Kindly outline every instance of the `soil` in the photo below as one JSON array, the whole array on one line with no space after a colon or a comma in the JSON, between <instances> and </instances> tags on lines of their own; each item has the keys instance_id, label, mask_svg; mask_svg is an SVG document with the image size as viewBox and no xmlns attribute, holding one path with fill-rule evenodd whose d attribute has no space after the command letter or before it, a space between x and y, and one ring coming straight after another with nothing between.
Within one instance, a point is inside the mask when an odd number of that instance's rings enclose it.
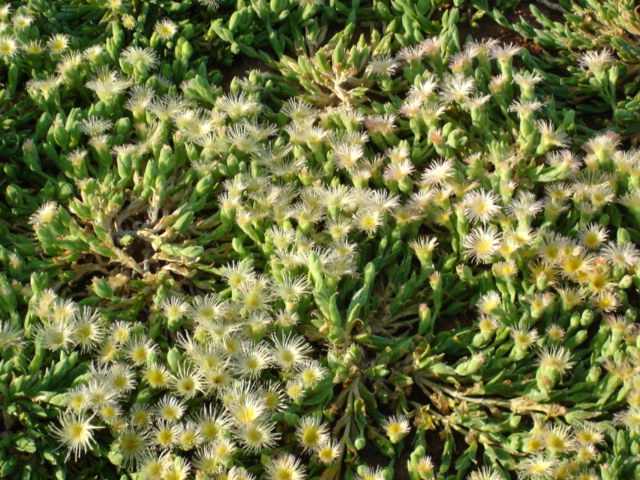
<instances>
[{"instance_id":1,"label":"soil","mask_svg":"<svg viewBox=\"0 0 640 480\"><path fill-rule=\"evenodd\" d=\"M528 50L532 55L539 56L543 52L543 48L514 31L500 25L488 15L484 15L481 19L477 20L473 27L466 20L457 25L459 31L460 39L464 40L468 34L477 39L483 39L494 38L505 43L514 43ZM220 84L224 91L228 91L231 82L234 77L243 78L252 70L274 73L273 69L261 60L256 58L251 58L244 55L236 55L230 67L222 68L223 79ZM514 9L504 13L511 24L519 22L521 18L535 27L541 27L529 9L534 3L542 13L553 21L563 22L563 15L558 11L550 8L533 0L522 0ZM363 33L366 37L370 32L371 26L381 28L371 21L358 24L352 36L351 43L355 43ZM343 29L344 25L338 21L330 24L324 40L326 42ZM440 12L436 12L436 18Z\"/></svg>"},{"instance_id":2,"label":"soil","mask_svg":"<svg viewBox=\"0 0 640 480\"><path fill-rule=\"evenodd\" d=\"M640 293L634 284L626 291L627 296L627 300L630 306L637 308L640 308Z\"/></svg>"},{"instance_id":3,"label":"soil","mask_svg":"<svg viewBox=\"0 0 640 480\"><path fill-rule=\"evenodd\" d=\"M219 66L223 77L219 85L225 92L229 90L230 82L236 77L241 78L246 77L249 72L253 70L257 70L266 73L273 73L273 70L263 61L257 58L253 58L242 55L238 55L234 57L233 64L229 67Z\"/></svg>"},{"instance_id":4,"label":"soil","mask_svg":"<svg viewBox=\"0 0 640 480\"><path fill-rule=\"evenodd\" d=\"M521 0L514 10L506 15L509 20L513 22L518 20L521 15L524 20L536 27L542 26L537 22L530 9L530 5L535 5L544 15L553 21L563 23L564 21L564 15L559 11L548 7L542 4L538 1L528 0Z\"/></svg>"},{"instance_id":5,"label":"soil","mask_svg":"<svg viewBox=\"0 0 640 480\"><path fill-rule=\"evenodd\" d=\"M455 315L439 315L434 325L434 334L437 334L443 331L447 331L459 328L463 329L472 326L477 316L472 308L469 307L464 309L463 311Z\"/></svg>"},{"instance_id":6,"label":"soil","mask_svg":"<svg viewBox=\"0 0 640 480\"><path fill-rule=\"evenodd\" d=\"M514 43L519 46L525 48L534 56L540 56L544 49L530 40L522 36L518 33L500 25L492 18L487 14L480 19L476 21L476 25L472 26L467 22L458 24L459 35L461 40L465 39L467 35L471 35L474 39L488 39L493 38L505 43ZM537 28L541 27L530 10L530 6L534 5L547 17L553 21L560 22L564 22L563 14L556 10L551 9L543 5L536 1L528 0L523 0L511 10L507 12L502 12L511 24L518 23L521 19Z\"/></svg>"},{"instance_id":7,"label":"soil","mask_svg":"<svg viewBox=\"0 0 640 480\"><path fill-rule=\"evenodd\" d=\"M358 452L359 460L360 460L359 464L367 465L374 468L379 467L383 468L387 466L389 462L389 458L381 454L380 452L372 440L368 440L364 448ZM394 479L399 480L407 480L409 479L408 475L404 477L403 476L394 474Z\"/></svg>"},{"instance_id":8,"label":"soil","mask_svg":"<svg viewBox=\"0 0 640 480\"><path fill-rule=\"evenodd\" d=\"M242 78L246 76L251 70L258 70L267 73L276 73L276 71L259 58L253 58L242 55L236 55L230 67L220 67L223 77L220 85L224 91L228 91L231 82L235 77ZM371 22L364 22L357 25L352 36L350 45L356 43L362 34L366 36L370 35L370 30ZM323 44L327 42L336 34L340 32L345 28L343 22L332 22L329 26L324 38ZM286 53L291 55L291 51Z\"/></svg>"},{"instance_id":9,"label":"soil","mask_svg":"<svg viewBox=\"0 0 640 480\"><path fill-rule=\"evenodd\" d=\"M394 478L397 480L409 480L410 478L408 468L408 463L410 459L411 451L410 449L405 447L405 448L397 459L395 464L394 473ZM407 445L412 445L410 437L406 442Z\"/></svg>"}]
</instances>

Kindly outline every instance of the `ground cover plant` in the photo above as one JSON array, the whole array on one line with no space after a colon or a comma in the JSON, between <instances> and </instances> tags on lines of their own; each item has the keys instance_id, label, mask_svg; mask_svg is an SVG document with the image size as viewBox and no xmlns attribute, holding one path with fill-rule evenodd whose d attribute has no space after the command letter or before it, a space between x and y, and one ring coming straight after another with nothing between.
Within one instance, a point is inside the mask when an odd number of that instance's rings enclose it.
<instances>
[{"instance_id":1,"label":"ground cover plant","mask_svg":"<svg viewBox=\"0 0 640 480\"><path fill-rule=\"evenodd\" d=\"M0 5L0 186L0 478L359 480L633 479L640 467L640 346L637 321L640 278L640 152L637 148L637 83L638 17L633 2L416 1L258 0L217 1L23 0Z\"/></svg>"}]
</instances>

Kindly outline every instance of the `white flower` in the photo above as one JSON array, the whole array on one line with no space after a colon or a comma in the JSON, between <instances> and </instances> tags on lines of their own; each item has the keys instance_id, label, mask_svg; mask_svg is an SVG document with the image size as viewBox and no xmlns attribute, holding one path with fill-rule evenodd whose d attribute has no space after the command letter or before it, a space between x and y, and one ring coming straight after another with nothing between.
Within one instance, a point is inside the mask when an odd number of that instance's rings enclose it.
<instances>
[{"instance_id":1,"label":"white flower","mask_svg":"<svg viewBox=\"0 0 640 480\"><path fill-rule=\"evenodd\" d=\"M253 378L258 377L262 371L271 366L273 360L272 353L265 344L255 344L251 342L245 342L235 357L233 366L234 370L238 375Z\"/></svg>"},{"instance_id":2,"label":"white flower","mask_svg":"<svg viewBox=\"0 0 640 480\"><path fill-rule=\"evenodd\" d=\"M128 64L134 67L139 65L148 69L154 68L158 62L158 55L150 48L129 46L121 53L123 63Z\"/></svg>"},{"instance_id":3,"label":"white flower","mask_svg":"<svg viewBox=\"0 0 640 480\"><path fill-rule=\"evenodd\" d=\"M528 348L536 342L538 338L538 332L534 329L530 330L528 326L524 323L520 323L518 326L511 328L511 335L514 340L515 346L519 348L526 349Z\"/></svg>"},{"instance_id":4,"label":"white flower","mask_svg":"<svg viewBox=\"0 0 640 480\"><path fill-rule=\"evenodd\" d=\"M414 61L420 61L425 54L425 52L421 45L417 45L413 46L405 47L399 51L397 55L397 59L403 61L407 62Z\"/></svg>"},{"instance_id":5,"label":"white flower","mask_svg":"<svg viewBox=\"0 0 640 480\"><path fill-rule=\"evenodd\" d=\"M564 131L556 128L551 121L539 120L535 122L541 135L541 143L552 146L561 147L566 147L569 140L568 134Z\"/></svg>"},{"instance_id":6,"label":"white flower","mask_svg":"<svg viewBox=\"0 0 640 480\"><path fill-rule=\"evenodd\" d=\"M92 351L102 339L105 333L100 314L99 312L88 307L85 307L81 310L77 311L74 317L72 326L73 330L72 336L73 340L81 349L84 352Z\"/></svg>"},{"instance_id":7,"label":"white flower","mask_svg":"<svg viewBox=\"0 0 640 480\"><path fill-rule=\"evenodd\" d=\"M53 53L62 53L68 46L70 39L68 35L62 34L56 34L49 39L47 43L49 50Z\"/></svg>"},{"instance_id":8,"label":"white flower","mask_svg":"<svg viewBox=\"0 0 640 480\"><path fill-rule=\"evenodd\" d=\"M182 417L186 409L186 407L181 401L174 397L165 396L157 403L156 412L160 418L168 422L176 422Z\"/></svg>"},{"instance_id":9,"label":"white flower","mask_svg":"<svg viewBox=\"0 0 640 480\"><path fill-rule=\"evenodd\" d=\"M544 347L539 354L539 364L552 370L562 374L567 370L571 369L574 364L575 363L570 361L571 356L571 352L567 351L564 347L558 346L553 347Z\"/></svg>"},{"instance_id":10,"label":"white flower","mask_svg":"<svg viewBox=\"0 0 640 480\"><path fill-rule=\"evenodd\" d=\"M592 222L581 229L579 236L581 244L591 250L598 250L602 244L607 241L608 235L605 227L595 222Z\"/></svg>"},{"instance_id":11,"label":"white flower","mask_svg":"<svg viewBox=\"0 0 640 480\"><path fill-rule=\"evenodd\" d=\"M356 480L385 480L385 476L381 467L374 467L366 466L361 467L359 473L355 477Z\"/></svg>"},{"instance_id":12,"label":"white flower","mask_svg":"<svg viewBox=\"0 0 640 480\"><path fill-rule=\"evenodd\" d=\"M333 153L333 157L339 167L345 169L349 169L355 166L358 160L364 156L364 150L361 145L349 143L341 143L334 148L332 152Z\"/></svg>"},{"instance_id":13,"label":"white flower","mask_svg":"<svg viewBox=\"0 0 640 480\"><path fill-rule=\"evenodd\" d=\"M22 30L26 28L32 24L34 17L30 15L24 14L18 14L13 17L12 21L14 25L17 30Z\"/></svg>"},{"instance_id":14,"label":"white flower","mask_svg":"<svg viewBox=\"0 0 640 480\"><path fill-rule=\"evenodd\" d=\"M334 441L329 441L319 446L316 452L318 458L322 463L326 464L330 464L337 459L340 453L340 449L338 444Z\"/></svg>"},{"instance_id":15,"label":"white flower","mask_svg":"<svg viewBox=\"0 0 640 480\"><path fill-rule=\"evenodd\" d=\"M30 218L30 223L36 228L48 224L52 223L56 219L58 210L58 204L54 201L50 201L43 204Z\"/></svg>"},{"instance_id":16,"label":"white flower","mask_svg":"<svg viewBox=\"0 0 640 480\"><path fill-rule=\"evenodd\" d=\"M290 334L280 340L275 334L271 337L274 344L274 360L282 369L287 370L295 367L305 360L307 355L311 350L310 346L303 337L297 336Z\"/></svg>"},{"instance_id":17,"label":"white flower","mask_svg":"<svg viewBox=\"0 0 640 480\"><path fill-rule=\"evenodd\" d=\"M24 332L22 329L14 327L8 322L0 322L0 348L4 349L13 348L20 348L24 342Z\"/></svg>"},{"instance_id":18,"label":"white flower","mask_svg":"<svg viewBox=\"0 0 640 480\"><path fill-rule=\"evenodd\" d=\"M397 443L409 433L410 429L410 425L408 419L403 415L395 415L390 417L385 420L382 426L392 443Z\"/></svg>"},{"instance_id":19,"label":"white flower","mask_svg":"<svg viewBox=\"0 0 640 480\"><path fill-rule=\"evenodd\" d=\"M94 137L100 135L109 130L112 126L112 122L106 119L101 118L93 116L87 118L80 121L80 131L91 137Z\"/></svg>"},{"instance_id":20,"label":"white flower","mask_svg":"<svg viewBox=\"0 0 640 480\"><path fill-rule=\"evenodd\" d=\"M236 434L238 438L248 452L258 453L262 450L273 448L281 435L276 432L274 432L275 426L274 424L268 424L261 422L253 422L239 428Z\"/></svg>"},{"instance_id":21,"label":"white flower","mask_svg":"<svg viewBox=\"0 0 640 480\"><path fill-rule=\"evenodd\" d=\"M266 468L266 478L269 480L301 480L305 478L305 469L301 464L300 460L293 455L288 453L283 453L271 461Z\"/></svg>"},{"instance_id":22,"label":"white flower","mask_svg":"<svg viewBox=\"0 0 640 480\"><path fill-rule=\"evenodd\" d=\"M371 59L367 67L367 72L372 74L383 75L388 75L390 76L394 74L398 66L396 59L390 56L378 56Z\"/></svg>"},{"instance_id":23,"label":"white flower","mask_svg":"<svg viewBox=\"0 0 640 480\"><path fill-rule=\"evenodd\" d=\"M126 427L117 434L116 440L123 457L123 465L134 465L142 460L148 450L149 444L149 435L148 431L131 427Z\"/></svg>"},{"instance_id":24,"label":"white flower","mask_svg":"<svg viewBox=\"0 0 640 480\"><path fill-rule=\"evenodd\" d=\"M122 79L117 72L104 69L102 69L94 79L86 83L86 87L94 91L101 101L107 102L130 86L131 82L128 80Z\"/></svg>"},{"instance_id":25,"label":"white flower","mask_svg":"<svg viewBox=\"0 0 640 480\"><path fill-rule=\"evenodd\" d=\"M528 479L535 480L545 480L553 477L558 461L551 457L546 456L540 453L534 456L526 458L517 464L516 469L518 472L518 477L524 480Z\"/></svg>"},{"instance_id":26,"label":"white flower","mask_svg":"<svg viewBox=\"0 0 640 480\"><path fill-rule=\"evenodd\" d=\"M85 452L90 449L95 442L93 436L93 429L102 428L91 424L91 419L66 410L60 417L60 426L52 428L54 435L69 449L67 459L72 453L76 459Z\"/></svg>"},{"instance_id":27,"label":"white flower","mask_svg":"<svg viewBox=\"0 0 640 480\"><path fill-rule=\"evenodd\" d=\"M594 72L600 72L603 68L611 63L613 59L613 52L608 49L604 49L600 51L589 51L583 54L580 58L578 63L580 67L585 68Z\"/></svg>"},{"instance_id":28,"label":"white flower","mask_svg":"<svg viewBox=\"0 0 640 480\"><path fill-rule=\"evenodd\" d=\"M161 302L160 306L162 313L166 316L168 320L176 320L182 318L189 310L189 304L180 298L178 297L170 297L172 298L165 299Z\"/></svg>"},{"instance_id":29,"label":"white flower","mask_svg":"<svg viewBox=\"0 0 640 480\"><path fill-rule=\"evenodd\" d=\"M177 27L175 23L168 19L163 19L160 23L156 24L155 28L155 32L161 40L165 41L169 40L174 37L177 31Z\"/></svg>"},{"instance_id":30,"label":"white flower","mask_svg":"<svg viewBox=\"0 0 640 480\"><path fill-rule=\"evenodd\" d=\"M481 469L473 472L467 477L467 480L503 480L502 475L497 471L489 467L485 467Z\"/></svg>"},{"instance_id":31,"label":"white flower","mask_svg":"<svg viewBox=\"0 0 640 480\"><path fill-rule=\"evenodd\" d=\"M615 418L616 422L624 426L628 429L636 434L640 434L640 410L636 407L631 407L626 410L615 415L614 420Z\"/></svg>"},{"instance_id":32,"label":"white flower","mask_svg":"<svg viewBox=\"0 0 640 480\"><path fill-rule=\"evenodd\" d=\"M522 48L514 44L503 44L501 45L495 45L491 47L490 52L490 56L492 59L496 59L500 61L507 60L518 54L522 49Z\"/></svg>"},{"instance_id":33,"label":"white flower","mask_svg":"<svg viewBox=\"0 0 640 480\"><path fill-rule=\"evenodd\" d=\"M452 178L455 172L453 160L448 159L438 159L440 160L433 161L429 167L425 170L423 172L421 180L425 185L439 185L446 182L448 179Z\"/></svg>"},{"instance_id":34,"label":"white flower","mask_svg":"<svg viewBox=\"0 0 640 480\"><path fill-rule=\"evenodd\" d=\"M18 43L15 37L11 35L4 35L0 37L0 58L4 58L6 59L14 57L18 53L19 47Z\"/></svg>"},{"instance_id":35,"label":"white flower","mask_svg":"<svg viewBox=\"0 0 640 480\"><path fill-rule=\"evenodd\" d=\"M472 222L477 222L479 221L485 224L491 220L500 210L499 204L500 200L498 196L492 191L487 192L482 189L466 193L463 199L464 211L467 218Z\"/></svg>"},{"instance_id":36,"label":"white flower","mask_svg":"<svg viewBox=\"0 0 640 480\"><path fill-rule=\"evenodd\" d=\"M463 74L456 74L443 81L441 88L441 95L444 101L449 103L454 102L463 103L470 95L474 87L475 82L472 77L468 77Z\"/></svg>"},{"instance_id":37,"label":"white flower","mask_svg":"<svg viewBox=\"0 0 640 480\"><path fill-rule=\"evenodd\" d=\"M479 263L489 263L493 256L498 250L501 242L500 235L494 226L489 227L483 227L475 228L464 238L463 245L465 254L469 255L474 262Z\"/></svg>"},{"instance_id":38,"label":"white flower","mask_svg":"<svg viewBox=\"0 0 640 480\"><path fill-rule=\"evenodd\" d=\"M316 451L322 445L329 441L329 435L327 426L322 424L320 418L313 416L305 416L300 421L296 429L296 437L299 443L303 448L305 452Z\"/></svg>"},{"instance_id":39,"label":"white flower","mask_svg":"<svg viewBox=\"0 0 640 480\"><path fill-rule=\"evenodd\" d=\"M300 123L313 122L320 112L319 110L308 103L303 101L298 98L291 98L286 101L281 108L280 112L286 115L291 119L293 123Z\"/></svg>"}]
</instances>

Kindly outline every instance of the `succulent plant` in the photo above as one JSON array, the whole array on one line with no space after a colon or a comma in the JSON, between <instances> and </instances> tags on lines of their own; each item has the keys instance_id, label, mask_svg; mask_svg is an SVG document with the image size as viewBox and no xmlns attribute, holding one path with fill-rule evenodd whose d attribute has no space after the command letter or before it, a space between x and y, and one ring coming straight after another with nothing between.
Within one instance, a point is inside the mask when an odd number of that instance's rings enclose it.
<instances>
[{"instance_id":1,"label":"succulent plant","mask_svg":"<svg viewBox=\"0 0 640 480\"><path fill-rule=\"evenodd\" d=\"M96 2L24 0L0 6L0 187L0 477L28 479L53 478L163 479L374 480L622 479L634 477L640 461L637 300L640 258L640 154L636 148L635 11L630 2L559 2L563 21L553 21L531 6L542 28L506 19L513 2L458 2L386 0L359 2L285 0ZM472 8L516 31L510 40L459 38ZM516 33L538 43L545 51L529 53Z\"/></svg>"}]
</instances>

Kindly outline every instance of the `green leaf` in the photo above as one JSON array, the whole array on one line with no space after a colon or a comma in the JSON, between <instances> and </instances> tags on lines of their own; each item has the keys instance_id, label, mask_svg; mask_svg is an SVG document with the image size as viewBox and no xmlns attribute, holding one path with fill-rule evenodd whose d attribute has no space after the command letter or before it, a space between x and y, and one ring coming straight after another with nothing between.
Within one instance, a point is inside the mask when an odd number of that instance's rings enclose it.
<instances>
[{"instance_id":1,"label":"green leaf","mask_svg":"<svg viewBox=\"0 0 640 480\"><path fill-rule=\"evenodd\" d=\"M168 244L164 244L159 247L162 251L172 256L178 257L195 258L202 256L204 251L203 247L199 246L191 246L181 247L177 245Z\"/></svg>"},{"instance_id":2,"label":"green leaf","mask_svg":"<svg viewBox=\"0 0 640 480\"><path fill-rule=\"evenodd\" d=\"M113 465L119 466L122 464L123 460L123 456L121 452L117 452L112 450L110 450L107 456Z\"/></svg>"},{"instance_id":3,"label":"green leaf","mask_svg":"<svg viewBox=\"0 0 640 480\"><path fill-rule=\"evenodd\" d=\"M514 462L512 458L507 451L500 447L488 445L484 444L486 455L490 457L494 461L501 464L509 469L512 468Z\"/></svg>"},{"instance_id":4,"label":"green leaf","mask_svg":"<svg viewBox=\"0 0 640 480\"><path fill-rule=\"evenodd\" d=\"M50 398L48 399L48 403L59 407L66 407L67 405L67 398L65 394L55 394Z\"/></svg>"},{"instance_id":5,"label":"green leaf","mask_svg":"<svg viewBox=\"0 0 640 480\"><path fill-rule=\"evenodd\" d=\"M35 453L37 449L35 441L31 438L26 436L21 436L15 441L15 445L17 450L28 453Z\"/></svg>"}]
</instances>

